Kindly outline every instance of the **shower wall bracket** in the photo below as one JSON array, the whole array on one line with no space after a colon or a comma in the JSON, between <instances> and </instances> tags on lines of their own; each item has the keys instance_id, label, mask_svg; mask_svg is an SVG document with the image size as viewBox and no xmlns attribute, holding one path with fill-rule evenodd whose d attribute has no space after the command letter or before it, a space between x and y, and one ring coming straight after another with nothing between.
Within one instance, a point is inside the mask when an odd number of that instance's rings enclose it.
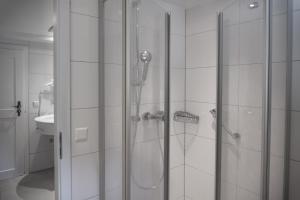
<instances>
[{"instance_id":1,"label":"shower wall bracket","mask_svg":"<svg viewBox=\"0 0 300 200\"><path fill-rule=\"evenodd\" d=\"M185 111L176 111L174 114L173 120L179 122L187 123L198 124L199 122L199 116Z\"/></svg>"}]
</instances>

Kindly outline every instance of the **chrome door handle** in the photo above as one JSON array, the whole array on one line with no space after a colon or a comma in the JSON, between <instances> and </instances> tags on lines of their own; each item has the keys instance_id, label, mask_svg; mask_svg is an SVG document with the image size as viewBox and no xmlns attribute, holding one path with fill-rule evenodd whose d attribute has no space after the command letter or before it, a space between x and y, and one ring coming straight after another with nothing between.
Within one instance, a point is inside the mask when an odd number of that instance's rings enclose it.
<instances>
[{"instance_id":1,"label":"chrome door handle","mask_svg":"<svg viewBox=\"0 0 300 200\"><path fill-rule=\"evenodd\" d=\"M20 116L22 111L21 112L22 104L21 106L21 101L17 101L17 105L12 107L16 108L17 115Z\"/></svg>"}]
</instances>

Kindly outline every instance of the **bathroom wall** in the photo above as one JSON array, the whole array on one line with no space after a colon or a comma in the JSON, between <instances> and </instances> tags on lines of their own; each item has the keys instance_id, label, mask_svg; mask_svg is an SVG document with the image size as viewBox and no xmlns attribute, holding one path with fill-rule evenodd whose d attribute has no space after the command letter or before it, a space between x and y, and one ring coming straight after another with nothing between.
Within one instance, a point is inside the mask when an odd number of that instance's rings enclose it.
<instances>
[{"instance_id":1,"label":"bathroom wall","mask_svg":"<svg viewBox=\"0 0 300 200\"><path fill-rule=\"evenodd\" d=\"M217 41L217 11L224 9L224 33L223 37L224 45L224 67L223 74L224 78L223 87L224 92L223 99L223 125L233 132L237 132L241 135L241 139L234 139L223 130L222 169L223 176L222 187L222 199L259 199L260 189L260 172L261 162L262 114L264 46L264 33L263 26L264 8L263 1L259 1L259 7L252 10L248 8L248 1L240 0L236 1L216 1L204 4L187 10L186 19L186 110L199 115L200 119L199 125L186 125L185 190L186 199L214 199L215 173L215 122L208 110L216 107L216 83Z\"/></svg>"},{"instance_id":2,"label":"bathroom wall","mask_svg":"<svg viewBox=\"0 0 300 200\"><path fill-rule=\"evenodd\" d=\"M32 172L41 170L53 167L54 161L53 136L42 135L40 131L36 129L36 124L34 118L38 115L39 93L47 88L46 84L51 82L53 79L53 51L52 46L48 44L36 43L30 43L29 46L29 112L29 153L29 171ZM53 105L47 105L46 107L44 103L42 114L46 114L53 113Z\"/></svg>"},{"instance_id":3,"label":"bathroom wall","mask_svg":"<svg viewBox=\"0 0 300 200\"><path fill-rule=\"evenodd\" d=\"M300 128L299 123L300 125L300 29L299 25L300 21L300 0L293 0L293 10L292 14L293 20L293 28L292 35L293 33L292 48L292 74L291 81L292 85L291 90L291 99L292 97L291 106L291 138L290 171L290 200L296 200L300 198L300 193L299 189L300 181L300 144L299 146L300 140L300 136L299 132Z\"/></svg>"},{"instance_id":4,"label":"bathroom wall","mask_svg":"<svg viewBox=\"0 0 300 200\"><path fill-rule=\"evenodd\" d=\"M104 82L105 96L104 100L105 134L105 200L122 200L122 176L123 178L122 169L122 159L123 153L122 149L124 144L122 143L123 139L122 123L124 119L122 107L124 104L122 103L123 99L123 73L124 67L122 49L123 45L122 35L123 31L122 22L122 0L108 0L104 2L104 60L102 61L104 65Z\"/></svg>"},{"instance_id":5,"label":"bathroom wall","mask_svg":"<svg viewBox=\"0 0 300 200\"><path fill-rule=\"evenodd\" d=\"M216 76L217 54L217 17L216 13L225 3L221 1L213 1L213 2L191 8L186 10L186 110L194 114L199 115L200 119L199 124L186 124L185 153L185 199L201 199L214 200L215 173L215 145L216 141L215 132L215 122L209 111L216 107Z\"/></svg>"},{"instance_id":6,"label":"bathroom wall","mask_svg":"<svg viewBox=\"0 0 300 200\"><path fill-rule=\"evenodd\" d=\"M72 200L99 199L99 140L99 76L99 32L98 28L99 20L99 13L98 0L71 0L70 22L71 24L70 30L71 46L71 140L72 162Z\"/></svg>"}]
</instances>

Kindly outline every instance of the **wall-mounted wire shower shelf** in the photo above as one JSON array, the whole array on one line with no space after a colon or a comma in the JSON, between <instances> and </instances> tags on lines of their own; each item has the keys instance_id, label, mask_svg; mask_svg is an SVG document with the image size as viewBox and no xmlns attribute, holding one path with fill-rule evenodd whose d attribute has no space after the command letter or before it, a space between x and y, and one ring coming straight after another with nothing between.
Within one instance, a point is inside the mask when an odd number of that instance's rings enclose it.
<instances>
[{"instance_id":1,"label":"wall-mounted wire shower shelf","mask_svg":"<svg viewBox=\"0 0 300 200\"><path fill-rule=\"evenodd\" d=\"M174 121L188 123L198 124L199 122L199 116L196 115L185 111L176 111L174 114L174 118L173 116Z\"/></svg>"}]
</instances>

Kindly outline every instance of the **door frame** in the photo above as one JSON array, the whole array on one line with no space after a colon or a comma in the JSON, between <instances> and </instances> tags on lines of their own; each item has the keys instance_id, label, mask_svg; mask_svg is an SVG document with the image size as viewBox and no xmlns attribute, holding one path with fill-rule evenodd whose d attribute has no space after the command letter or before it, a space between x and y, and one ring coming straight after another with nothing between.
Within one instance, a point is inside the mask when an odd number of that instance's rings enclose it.
<instances>
[{"instance_id":1,"label":"door frame","mask_svg":"<svg viewBox=\"0 0 300 200\"><path fill-rule=\"evenodd\" d=\"M0 41L0 47L4 49L7 49L13 51L20 51L22 54L23 60L22 58L23 63L22 67L22 71L21 73L23 77L21 85L23 86L21 90L22 104L23 122L22 122L25 127L24 132L25 132L23 140L26 142L22 143L24 150L24 156L23 154L24 160L23 169L21 170L16 169L16 173L14 173L14 176L26 174L29 172L29 124L28 120L29 116L28 107L28 100L29 96L28 94L29 90L28 83L28 76L29 78L28 71L29 60L28 57L28 47L21 45L10 43L4 41ZM18 101L18 99L15 100Z\"/></svg>"},{"instance_id":2,"label":"door frame","mask_svg":"<svg viewBox=\"0 0 300 200\"><path fill-rule=\"evenodd\" d=\"M55 118L56 134L54 138L54 148L55 180L55 200L72 200L71 183L72 183L71 168L71 122L70 112L71 102L70 65L70 0L54 0L54 12L56 21L54 27L54 78L55 84L54 88L55 110L54 108Z\"/></svg>"}]
</instances>

